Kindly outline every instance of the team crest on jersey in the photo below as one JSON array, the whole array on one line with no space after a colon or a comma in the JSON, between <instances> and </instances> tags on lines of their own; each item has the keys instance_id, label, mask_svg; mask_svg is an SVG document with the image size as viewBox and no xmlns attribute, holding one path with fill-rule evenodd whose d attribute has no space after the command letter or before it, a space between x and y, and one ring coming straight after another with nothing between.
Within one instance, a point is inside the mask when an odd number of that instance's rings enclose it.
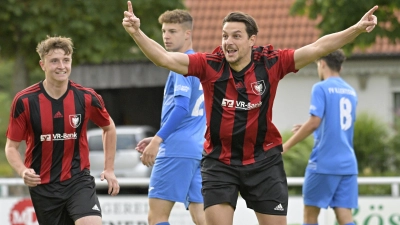
<instances>
[{"instance_id":1,"label":"team crest on jersey","mask_svg":"<svg viewBox=\"0 0 400 225\"><path fill-rule=\"evenodd\" d=\"M72 114L74 115L69 115L69 119L70 125L74 128L80 127L79 126L81 123L81 114Z\"/></svg>"},{"instance_id":2,"label":"team crest on jersey","mask_svg":"<svg viewBox=\"0 0 400 225\"><path fill-rule=\"evenodd\" d=\"M253 92L257 95L262 95L264 92L266 88L265 85L264 80L260 80L262 81L259 81L251 83L251 87Z\"/></svg>"}]
</instances>

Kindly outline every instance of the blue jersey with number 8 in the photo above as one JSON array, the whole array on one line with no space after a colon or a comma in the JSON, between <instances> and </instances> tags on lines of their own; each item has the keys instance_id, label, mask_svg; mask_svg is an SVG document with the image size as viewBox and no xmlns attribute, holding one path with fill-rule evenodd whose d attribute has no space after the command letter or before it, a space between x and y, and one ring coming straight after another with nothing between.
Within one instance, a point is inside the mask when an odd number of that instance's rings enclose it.
<instances>
[{"instance_id":1,"label":"blue jersey with number 8","mask_svg":"<svg viewBox=\"0 0 400 225\"><path fill-rule=\"evenodd\" d=\"M321 124L314 133L314 146L310 158L308 166L309 171L317 173L343 175L354 174L358 174L357 162L353 147L354 125L356 117L357 95L354 89L340 77L331 77L323 81L318 83L313 86L311 99L310 114L321 118Z\"/></svg>"}]
</instances>

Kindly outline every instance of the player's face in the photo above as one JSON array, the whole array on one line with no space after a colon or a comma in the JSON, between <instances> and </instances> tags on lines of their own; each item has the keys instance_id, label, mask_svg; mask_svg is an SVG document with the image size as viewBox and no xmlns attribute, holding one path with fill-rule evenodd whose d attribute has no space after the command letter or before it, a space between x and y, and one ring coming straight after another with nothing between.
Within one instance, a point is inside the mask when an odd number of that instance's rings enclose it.
<instances>
[{"instance_id":1,"label":"player's face","mask_svg":"<svg viewBox=\"0 0 400 225\"><path fill-rule=\"evenodd\" d=\"M222 46L226 59L232 67L237 67L242 68L246 66L250 62L251 58L251 49L255 42L255 35L252 35L249 39L246 29L245 24L241 22L228 22L224 24L222 31Z\"/></svg>"},{"instance_id":2,"label":"player's face","mask_svg":"<svg viewBox=\"0 0 400 225\"><path fill-rule=\"evenodd\" d=\"M59 82L68 81L71 72L72 56L71 54L66 56L64 50L60 49L56 49L51 51L46 55L45 55L43 60L40 60L40 65L45 74L46 79L50 81Z\"/></svg>"},{"instance_id":3,"label":"player's face","mask_svg":"<svg viewBox=\"0 0 400 225\"><path fill-rule=\"evenodd\" d=\"M188 30L185 29L183 25L176 23L163 23L162 26L163 39L165 48L167 51L176 52L183 52L186 50L185 47L186 40L189 38Z\"/></svg>"}]
</instances>

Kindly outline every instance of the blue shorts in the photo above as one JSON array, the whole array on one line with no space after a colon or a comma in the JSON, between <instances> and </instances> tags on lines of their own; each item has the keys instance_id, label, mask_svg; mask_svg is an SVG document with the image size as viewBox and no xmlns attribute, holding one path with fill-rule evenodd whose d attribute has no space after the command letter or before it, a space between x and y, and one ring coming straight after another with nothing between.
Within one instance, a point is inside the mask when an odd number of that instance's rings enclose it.
<instances>
[{"instance_id":1,"label":"blue shorts","mask_svg":"<svg viewBox=\"0 0 400 225\"><path fill-rule=\"evenodd\" d=\"M162 158L156 158L155 164L152 170L149 186L149 190L148 194L149 198L156 198L176 202L183 202L188 209L189 203L203 203L203 198L201 192L202 184L201 186L200 160L188 158L164 157Z\"/></svg>"},{"instance_id":2,"label":"blue shorts","mask_svg":"<svg viewBox=\"0 0 400 225\"><path fill-rule=\"evenodd\" d=\"M315 206L321 208L358 208L358 188L357 175L336 175L326 174L312 173L306 170L305 179L303 187L303 192L304 204L310 206Z\"/></svg>"}]
</instances>

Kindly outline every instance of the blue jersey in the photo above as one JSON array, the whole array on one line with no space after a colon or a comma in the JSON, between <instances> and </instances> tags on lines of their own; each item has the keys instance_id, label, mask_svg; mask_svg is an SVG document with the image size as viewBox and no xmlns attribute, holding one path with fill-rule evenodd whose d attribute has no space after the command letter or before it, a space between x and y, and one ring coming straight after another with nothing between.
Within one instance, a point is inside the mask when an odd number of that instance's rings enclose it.
<instances>
[{"instance_id":1,"label":"blue jersey","mask_svg":"<svg viewBox=\"0 0 400 225\"><path fill-rule=\"evenodd\" d=\"M357 96L355 90L340 77L331 77L323 81L318 83L313 86L311 99L310 114L321 118L321 123L314 133L314 145L307 168L311 172L326 174L348 175L353 174L358 174L357 162L353 147L354 126L356 115Z\"/></svg>"},{"instance_id":2,"label":"blue jersey","mask_svg":"<svg viewBox=\"0 0 400 225\"><path fill-rule=\"evenodd\" d=\"M174 107L174 97L179 96L184 96L190 99L189 104L189 112L181 122L175 131L166 138L161 144L157 157L180 157L200 159L202 158L203 145L205 140L204 136L206 128L206 124L204 106L204 98L202 86L198 78L193 76L186 77L171 71L167 80L164 91L164 96L162 108L161 127L168 120L171 112ZM195 52L192 50L186 52L186 54L191 54Z\"/></svg>"}]
</instances>

